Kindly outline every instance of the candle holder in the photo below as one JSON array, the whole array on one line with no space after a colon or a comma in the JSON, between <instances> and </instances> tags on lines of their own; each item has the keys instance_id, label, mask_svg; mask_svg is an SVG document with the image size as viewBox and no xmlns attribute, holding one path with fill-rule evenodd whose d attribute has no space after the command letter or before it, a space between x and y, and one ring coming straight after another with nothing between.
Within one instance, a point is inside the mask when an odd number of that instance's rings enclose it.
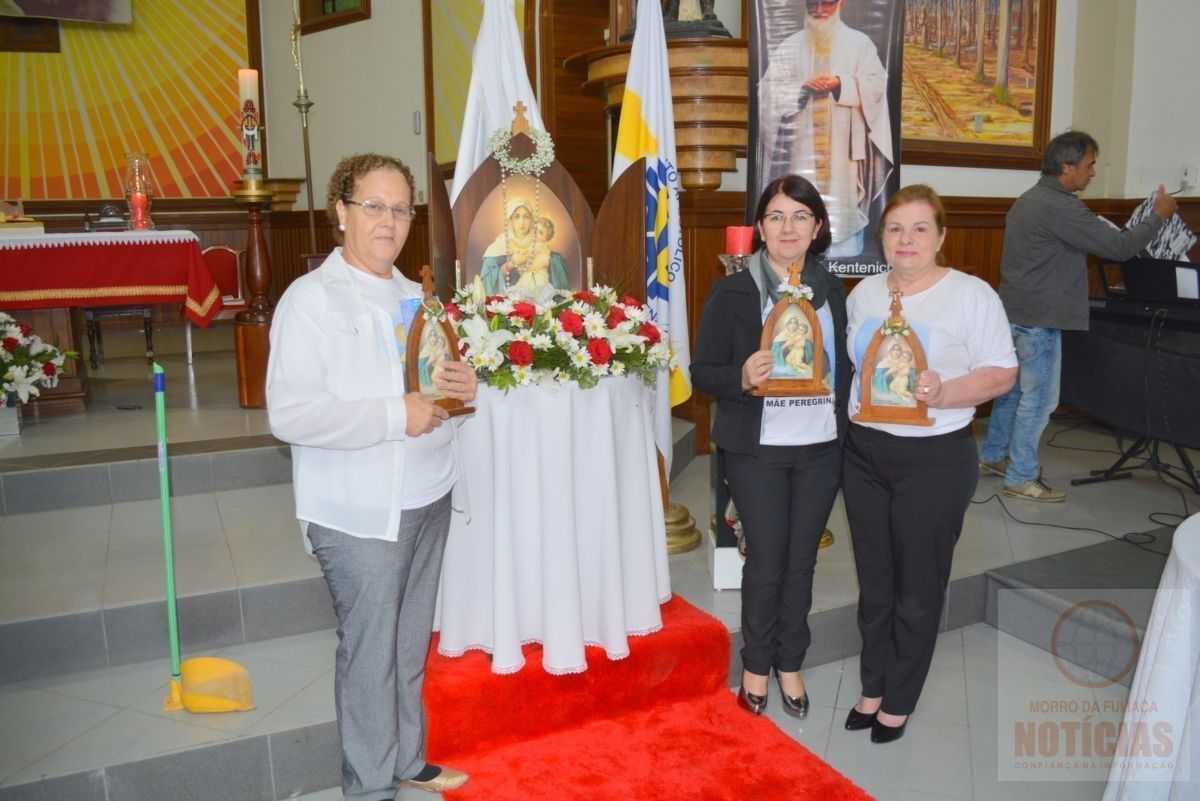
<instances>
[{"instance_id":1,"label":"candle holder","mask_svg":"<svg viewBox=\"0 0 1200 801\"><path fill-rule=\"evenodd\" d=\"M744 254L719 254L718 257L725 269L727 275L742 271L747 267L748 256Z\"/></svg>"},{"instance_id":2,"label":"candle holder","mask_svg":"<svg viewBox=\"0 0 1200 801\"><path fill-rule=\"evenodd\" d=\"M268 294L271 279L268 249L262 225L262 211L270 205L273 195L259 180L244 180L242 188L232 193L235 202L246 208L248 215L248 229L246 263L246 280L249 297L247 307L236 314L234 329L238 384L239 405L244 408L266 408L265 383L269 349L269 333L272 315Z\"/></svg>"},{"instance_id":3,"label":"candle holder","mask_svg":"<svg viewBox=\"0 0 1200 801\"><path fill-rule=\"evenodd\" d=\"M134 230L150 230L154 228L150 213L153 191L153 183L149 159L146 153L126 153L127 162L126 183L125 191L129 212L129 229Z\"/></svg>"}]
</instances>

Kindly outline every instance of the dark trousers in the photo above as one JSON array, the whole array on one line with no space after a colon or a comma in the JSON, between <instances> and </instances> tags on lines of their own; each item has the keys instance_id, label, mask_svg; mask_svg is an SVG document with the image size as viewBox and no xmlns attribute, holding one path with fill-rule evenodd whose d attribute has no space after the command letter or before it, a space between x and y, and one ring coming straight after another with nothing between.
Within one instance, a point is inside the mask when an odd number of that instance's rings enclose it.
<instances>
[{"instance_id":1,"label":"dark trousers","mask_svg":"<svg viewBox=\"0 0 1200 801\"><path fill-rule=\"evenodd\" d=\"M862 637L861 678L863 697L883 697L882 709L891 715L912 714L928 673L936 643L955 544L978 479L976 446L969 427L943 435L927 437L900 437L852 424L847 440L843 491L852 538L860 590L858 621Z\"/></svg>"},{"instance_id":2,"label":"dark trousers","mask_svg":"<svg viewBox=\"0 0 1200 801\"><path fill-rule=\"evenodd\" d=\"M731 495L742 522L747 544L747 557L743 567L741 593L741 623L745 646L741 651L743 667L751 673L767 676L772 666L786 673L800 670L812 637L806 620L811 607L813 575L819 542L837 493L840 480L842 449L836 441L806 446L760 446L757 456L725 452L725 464Z\"/></svg>"}]
</instances>

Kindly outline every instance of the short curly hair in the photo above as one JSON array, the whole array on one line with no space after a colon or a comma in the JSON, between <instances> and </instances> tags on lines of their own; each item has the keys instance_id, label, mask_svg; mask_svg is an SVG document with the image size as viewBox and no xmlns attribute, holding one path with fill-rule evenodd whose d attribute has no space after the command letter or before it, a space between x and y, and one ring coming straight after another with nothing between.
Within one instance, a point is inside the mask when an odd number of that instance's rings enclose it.
<instances>
[{"instance_id":1,"label":"short curly hair","mask_svg":"<svg viewBox=\"0 0 1200 801\"><path fill-rule=\"evenodd\" d=\"M404 178L410 190L410 197L415 198L415 183L410 169L396 157L375 153L362 153L345 157L337 164L328 183L326 203L327 215L334 228L334 239L339 245L344 240L338 226L338 218L336 208L337 201L348 199L356 189L358 181L373 171L387 169L396 171Z\"/></svg>"}]
</instances>

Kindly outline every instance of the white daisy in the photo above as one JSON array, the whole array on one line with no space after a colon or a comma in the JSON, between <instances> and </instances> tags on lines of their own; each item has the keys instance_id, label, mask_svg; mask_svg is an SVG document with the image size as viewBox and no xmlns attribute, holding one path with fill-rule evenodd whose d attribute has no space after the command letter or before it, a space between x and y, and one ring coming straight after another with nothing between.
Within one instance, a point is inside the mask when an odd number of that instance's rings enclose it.
<instances>
[{"instance_id":1,"label":"white daisy","mask_svg":"<svg viewBox=\"0 0 1200 801\"><path fill-rule=\"evenodd\" d=\"M513 376L519 385L523 386L527 386L533 383L534 377L532 367L527 365L515 365L512 369Z\"/></svg>"},{"instance_id":2,"label":"white daisy","mask_svg":"<svg viewBox=\"0 0 1200 801\"><path fill-rule=\"evenodd\" d=\"M583 301L578 300L573 302L569 308L573 312L579 315L584 315L588 313L591 307Z\"/></svg>"},{"instance_id":3,"label":"white daisy","mask_svg":"<svg viewBox=\"0 0 1200 801\"><path fill-rule=\"evenodd\" d=\"M584 316L584 328L585 332L590 338L603 337L607 331L607 325L604 317L594 311Z\"/></svg>"},{"instance_id":4,"label":"white daisy","mask_svg":"<svg viewBox=\"0 0 1200 801\"><path fill-rule=\"evenodd\" d=\"M592 360L588 351L584 348L579 348L571 354L571 361L574 366L582 368L590 365Z\"/></svg>"},{"instance_id":5,"label":"white daisy","mask_svg":"<svg viewBox=\"0 0 1200 801\"><path fill-rule=\"evenodd\" d=\"M611 364L611 372L613 376L623 376L626 372L626 368L624 363L617 361L613 361Z\"/></svg>"},{"instance_id":6,"label":"white daisy","mask_svg":"<svg viewBox=\"0 0 1200 801\"><path fill-rule=\"evenodd\" d=\"M607 364L603 365L595 365L595 364L590 367L590 372L597 377L603 377L609 375L609 367Z\"/></svg>"},{"instance_id":7,"label":"white daisy","mask_svg":"<svg viewBox=\"0 0 1200 801\"><path fill-rule=\"evenodd\" d=\"M529 339L531 346L536 350L546 350L551 348L553 344L551 336L546 333L541 333L533 336Z\"/></svg>"}]
</instances>

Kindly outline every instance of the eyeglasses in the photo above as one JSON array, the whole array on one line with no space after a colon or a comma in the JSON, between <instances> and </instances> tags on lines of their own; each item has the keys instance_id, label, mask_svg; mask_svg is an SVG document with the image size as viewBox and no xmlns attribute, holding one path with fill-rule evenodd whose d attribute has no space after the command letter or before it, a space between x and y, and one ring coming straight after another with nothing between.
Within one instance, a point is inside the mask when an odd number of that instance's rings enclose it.
<instances>
[{"instance_id":1,"label":"eyeglasses","mask_svg":"<svg viewBox=\"0 0 1200 801\"><path fill-rule=\"evenodd\" d=\"M402 221L408 222L414 220L417 211L411 207L401 206L391 207L381 202L369 199L361 202L346 198L342 198L345 204L359 206L368 218L377 218L383 215L385 211L389 211Z\"/></svg>"},{"instance_id":2,"label":"eyeglasses","mask_svg":"<svg viewBox=\"0 0 1200 801\"><path fill-rule=\"evenodd\" d=\"M815 215L811 212L805 211L798 211L789 216L779 212L775 212L768 214L764 217L764 222L768 225L776 227L783 225L784 221L790 219L794 226L798 227L815 219Z\"/></svg>"}]
</instances>

